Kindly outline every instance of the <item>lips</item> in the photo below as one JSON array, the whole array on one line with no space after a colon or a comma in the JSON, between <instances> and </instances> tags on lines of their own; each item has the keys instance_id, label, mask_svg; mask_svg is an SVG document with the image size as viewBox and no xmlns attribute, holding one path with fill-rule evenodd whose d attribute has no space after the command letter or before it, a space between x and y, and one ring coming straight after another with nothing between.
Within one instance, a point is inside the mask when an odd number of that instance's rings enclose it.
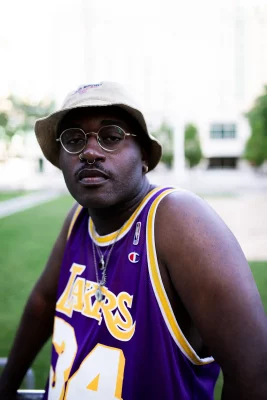
<instances>
[{"instance_id":1,"label":"lips","mask_svg":"<svg viewBox=\"0 0 267 400\"><path fill-rule=\"evenodd\" d=\"M85 185L98 185L106 181L109 177L107 174L97 169L92 169L84 168L86 169L82 169L78 174L78 178L80 182L81 183Z\"/></svg>"}]
</instances>

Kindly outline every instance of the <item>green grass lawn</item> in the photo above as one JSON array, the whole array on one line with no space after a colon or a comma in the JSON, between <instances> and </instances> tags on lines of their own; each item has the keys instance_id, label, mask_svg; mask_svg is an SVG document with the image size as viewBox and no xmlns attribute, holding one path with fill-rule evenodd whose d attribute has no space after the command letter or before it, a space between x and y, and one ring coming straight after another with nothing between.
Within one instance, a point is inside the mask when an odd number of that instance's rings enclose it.
<instances>
[{"instance_id":1,"label":"green grass lawn","mask_svg":"<svg viewBox=\"0 0 267 400\"><path fill-rule=\"evenodd\" d=\"M65 217L67 213L74 201L70 196L65 196L53 201L13 215L0 220L0 262L1 268L0 291L1 295L0 308L0 319L1 323L0 336L0 357L7 357L9 349L13 340L22 311L24 305L33 285L36 281L42 270ZM48 375L50 352L51 346L49 342L44 348L37 358L33 366L36 378L36 388L43 388ZM267 261L265 262L249 262L264 303L265 310L267 313ZM220 376L215 392L215 400L219 400L222 383L222 379Z\"/></svg>"},{"instance_id":2,"label":"green grass lawn","mask_svg":"<svg viewBox=\"0 0 267 400\"><path fill-rule=\"evenodd\" d=\"M32 192L24 191L1 191L0 194L0 202L3 201L5 201L15 197L23 196L23 195L31 193Z\"/></svg>"}]
</instances>

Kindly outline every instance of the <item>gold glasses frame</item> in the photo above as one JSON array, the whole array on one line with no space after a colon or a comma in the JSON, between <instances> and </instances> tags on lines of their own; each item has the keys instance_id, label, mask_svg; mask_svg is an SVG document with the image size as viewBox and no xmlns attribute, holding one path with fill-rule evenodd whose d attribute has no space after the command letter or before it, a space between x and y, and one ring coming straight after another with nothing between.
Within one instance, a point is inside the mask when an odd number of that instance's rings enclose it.
<instances>
[{"instance_id":1,"label":"gold glasses frame","mask_svg":"<svg viewBox=\"0 0 267 400\"><path fill-rule=\"evenodd\" d=\"M64 149L64 150L70 154L78 154L82 152L85 148L87 144L88 138L90 136L96 136L97 142L100 147L105 151L109 152L113 152L119 149L123 144L122 142L119 147L114 149L107 149L101 144L101 140L99 136L99 133L102 129L107 128L113 127L118 128L123 132L123 142L127 136L131 136L136 137L137 135L125 132L124 129L117 125L107 125L102 127L97 131L99 132L91 132L85 133L83 129L79 128L69 128L65 130L60 134L59 138L56 139L56 141L59 141ZM83 133L85 137L85 143L82 149L78 151L72 152L68 150L67 150L62 141L62 135L66 132L73 129L76 129Z\"/></svg>"}]
</instances>

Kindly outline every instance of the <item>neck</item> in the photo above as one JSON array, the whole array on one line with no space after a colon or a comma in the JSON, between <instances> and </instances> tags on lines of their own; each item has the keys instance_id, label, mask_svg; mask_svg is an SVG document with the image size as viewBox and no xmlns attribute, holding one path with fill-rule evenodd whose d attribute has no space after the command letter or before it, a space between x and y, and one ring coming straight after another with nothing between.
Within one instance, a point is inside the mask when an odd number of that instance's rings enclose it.
<instances>
[{"instance_id":1,"label":"neck","mask_svg":"<svg viewBox=\"0 0 267 400\"><path fill-rule=\"evenodd\" d=\"M147 179L146 179L144 184L140 190L128 200L127 200L122 203L103 209L88 209L89 214L93 221L96 230L99 235L106 235L120 229L123 225L130 217L142 201L145 196L155 187L149 183Z\"/></svg>"}]
</instances>

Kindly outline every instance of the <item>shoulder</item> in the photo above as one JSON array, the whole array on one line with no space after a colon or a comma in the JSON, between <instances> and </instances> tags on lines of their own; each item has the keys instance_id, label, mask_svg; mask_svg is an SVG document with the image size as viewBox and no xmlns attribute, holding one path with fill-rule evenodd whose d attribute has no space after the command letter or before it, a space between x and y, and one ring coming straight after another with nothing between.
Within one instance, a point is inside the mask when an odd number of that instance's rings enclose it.
<instances>
[{"instance_id":1,"label":"shoulder","mask_svg":"<svg viewBox=\"0 0 267 400\"><path fill-rule=\"evenodd\" d=\"M155 229L161 231L171 231L173 235L177 235L180 237L181 233L193 234L193 230L197 229L197 230L206 225L214 224L224 225L222 220L206 201L193 193L185 190L177 190L170 192L166 192L167 194L160 202L156 213L155 224Z\"/></svg>"},{"instance_id":2,"label":"shoulder","mask_svg":"<svg viewBox=\"0 0 267 400\"><path fill-rule=\"evenodd\" d=\"M172 217L185 219L186 218L193 217L197 212L197 215L202 214L205 212L214 212L205 200L193 193L187 190L179 189L166 189L166 194L160 202L157 213L157 218L167 218Z\"/></svg>"},{"instance_id":3,"label":"shoulder","mask_svg":"<svg viewBox=\"0 0 267 400\"><path fill-rule=\"evenodd\" d=\"M206 257L212 253L216 254L216 258L228 251L233 255L244 256L234 236L230 230L218 215L207 202L198 196L188 191L180 190L171 193L162 199L158 207L155 218L155 241L158 256L162 258L165 264L178 257L182 260L187 260L186 264L190 264Z\"/></svg>"}]
</instances>

